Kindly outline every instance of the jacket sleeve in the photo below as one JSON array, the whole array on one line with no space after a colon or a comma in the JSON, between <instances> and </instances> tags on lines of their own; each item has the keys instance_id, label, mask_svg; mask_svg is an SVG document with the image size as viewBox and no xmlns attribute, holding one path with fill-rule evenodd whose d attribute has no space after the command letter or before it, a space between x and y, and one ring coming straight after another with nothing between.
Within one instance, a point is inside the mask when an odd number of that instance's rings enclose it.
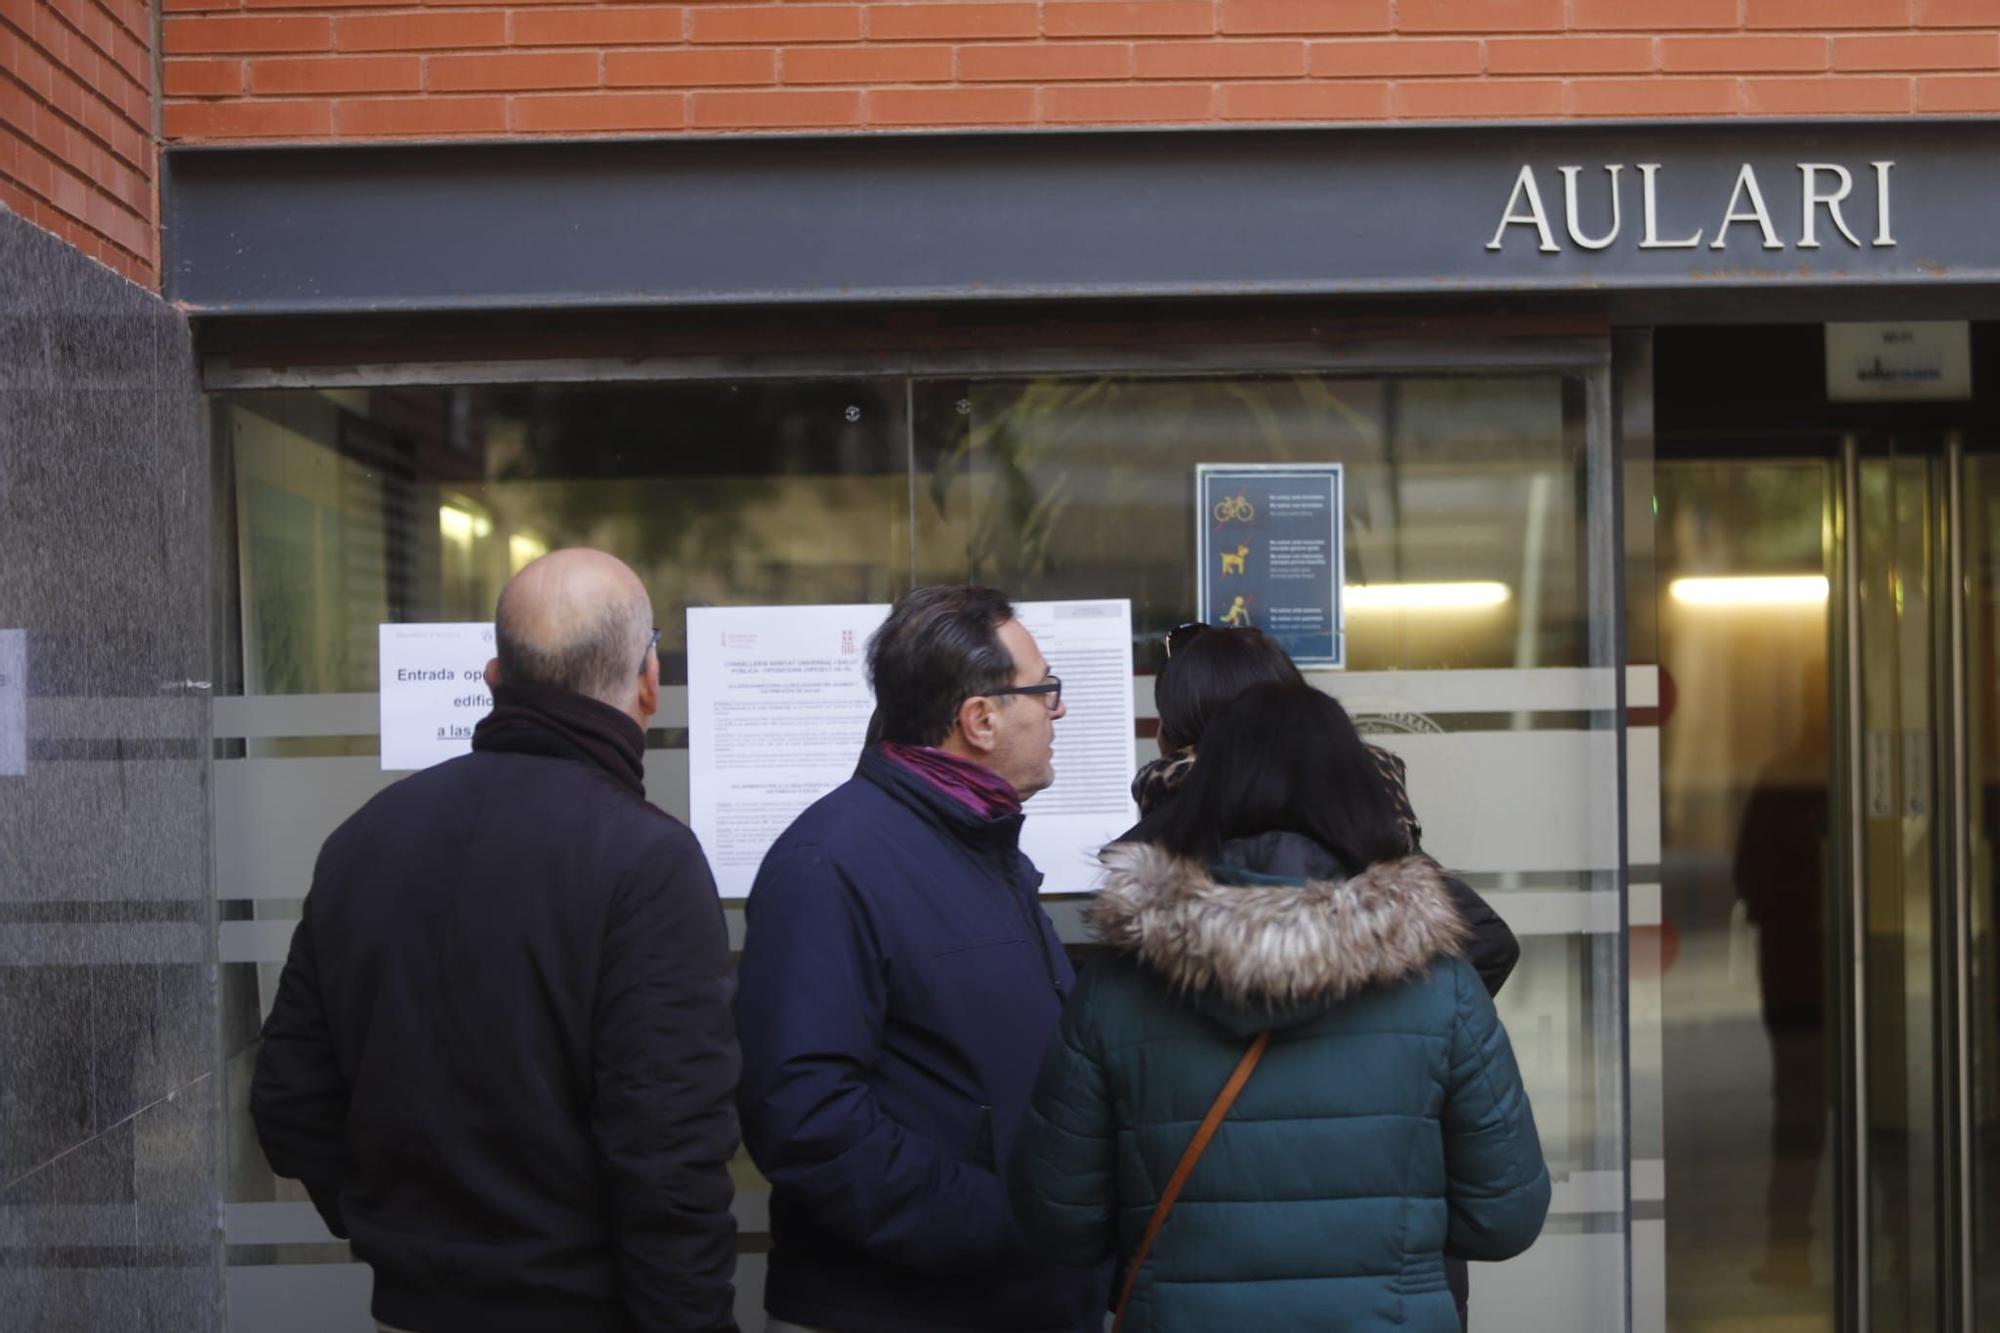
<instances>
[{"instance_id":1,"label":"jacket sleeve","mask_svg":"<svg viewBox=\"0 0 2000 1333\"><path fill-rule=\"evenodd\" d=\"M761 868L747 906L748 929L740 965L737 1018L744 1042L744 1072L739 1099L747 1144L761 1172L805 1208L818 1226L876 1255L926 1271L977 1270L1026 1252L998 1174L959 1159L885 1113L869 1083L879 1061L888 1000L886 969L862 905L842 874L814 847L775 850Z\"/></svg>"},{"instance_id":2,"label":"jacket sleeve","mask_svg":"<svg viewBox=\"0 0 2000 1333\"><path fill-rule=\"evenodd\" d=\"M1458 877L1447 874L1445 880L1447 892L1471 932L1465 956L1479 976L1489 995L1497 995L1519 961L1520 949L1517 939L1505 922L1483 898Z\"/></svg>"},{"instance_id":3,"label":"jacket sleeve","mask_svg":"<svg viewBox=\"0 0 2000 1333\"><path fill-rule=\"evenodd\" d=\"M1073 1266L1089 1265L1115 1254L1117 1245L1116 1148L1117 1127L1105 1063L1090 1029L1092 978L1087 972L1066 1003L1060 1026L1049 1047L1011 1159L1010 1183L1016 1218L1037 1249L1056 1262Z\"/></svg>"},{"instance_id":4,"label":"jacket sleeve","mask_svg":"<svg viewBox=\"0 0 2000 1333\"><path fill-rule=\"evenodd\" d=\"M1453 965L1456 1006L1443 1120L1448 1209L1447 1252L1459 1258L1492 1261L1504 1260L1526 1250L1540 1233L1550 1201L1551 1186L1528 1098L1507 1036L1490 999L1466 967Z\"/></svg>"},{"instance_id":5,"label":"jacket sleeve","mask_svg":"<svg viewBox=\"0 0 2000 1333\"><path fill-rule=\"evenodd\" d=\"M604 1179L620 1277L620 1297L636 1330L734 1330L732 1282L737 1246L729 1163L739 1143L732 1094L740 1064L729 1008L729 950L722 910L706 860L690 834L667 851L668 874L637 879L614 896L607 919L592 1037L594 1095L590 1123Z\"/></svg>"},{"instance_id":6,"label":"jacket sleeve","mask_svg":"<svg viewBox=\"0 0 2000 1333\"><path fill-rule=\"evenodd\" d=\"M347 1233L338 1203L345 1171L345 1127L349 1095L327 1021L318 978L314 941L314 897L309 893L301 920L294 931L274 1002L264 1025L250 1093L250 1107L257 1134L270 1165L278 1175L300 1179L332 1234L345 1238ZM320 866L325 866L327 851L321 851Z\"/></svg>"}]
</instances>

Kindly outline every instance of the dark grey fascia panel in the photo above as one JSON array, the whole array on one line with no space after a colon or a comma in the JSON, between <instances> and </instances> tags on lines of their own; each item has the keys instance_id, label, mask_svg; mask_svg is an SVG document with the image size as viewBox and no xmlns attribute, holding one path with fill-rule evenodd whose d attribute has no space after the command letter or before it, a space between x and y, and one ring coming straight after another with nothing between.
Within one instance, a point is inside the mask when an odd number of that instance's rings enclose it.
<instances>
[{"instance_id":1,"label":"dark grey fascia panel","mask_svg":"<svg viewBox=\"0 0 2000 1333\"><path fill-rule=\"evenodd\" d=\"M940 134L180 149L165 154L167 295L197 316L1175 297L1665 292L1679 289L1924 288L2000 282L2000 121L1903 120Z\"/></svg>"}]
</instances>

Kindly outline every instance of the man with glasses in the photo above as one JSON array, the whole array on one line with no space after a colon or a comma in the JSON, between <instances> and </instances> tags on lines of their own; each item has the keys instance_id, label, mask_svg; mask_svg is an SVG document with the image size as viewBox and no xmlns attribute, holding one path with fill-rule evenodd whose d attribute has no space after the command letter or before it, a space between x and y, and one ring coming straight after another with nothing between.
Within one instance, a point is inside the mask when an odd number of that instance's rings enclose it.
<instances>
[{"instance_id":1,"label":"man with glasses","mask_svg":"<svg viewBox=\"0 0 2000 1333\"><path fill-rule=\"evenodd\" d=\"M334 832L323 848L264 1035L250 1097L259 1138L276 1172L301 1179L328 1225L374 1269L373 1313L384 1329L436 1333L734 1329L731 1159L738 1142L732 1095L739 1065L728 1005L728 937L708 864L691 831L644 799L645 728L660 698L657 635L645 586L627 566L600 551L559 550L526 566L500 594L488 680L494 701L467 754L393 784Z\"/></svg>"},{"instance_id":2,"label":"man with glasses","mask_svg":"<svg viewBox=\"0 0 2000 1333\"><path fill-rule=\"evenodd\" d=\"M1018 848L1023 802L1052 783L1054 726L1065 716L1060 685L1004 595L987 588L924 587L901 599L867 648L878 714L855 777L804 812L767 854L749 898L736 1010L746 1060L739 1102L748 1148L773 1187L766 1301L772 1328L894 1333L1068 1333L1102 1329L1107 1273L1050 1267L1032 1257L1006 1200L1005 1161L1073 974L1036 893L1042 877Z\"/></svg>"}]
</instances>

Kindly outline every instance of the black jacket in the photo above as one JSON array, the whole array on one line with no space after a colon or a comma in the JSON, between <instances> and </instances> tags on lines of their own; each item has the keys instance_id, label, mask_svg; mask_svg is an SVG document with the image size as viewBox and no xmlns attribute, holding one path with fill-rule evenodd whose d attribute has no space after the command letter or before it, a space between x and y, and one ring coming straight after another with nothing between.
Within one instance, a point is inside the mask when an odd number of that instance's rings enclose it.
<instances>
[{"instance_id":1,"label":"black jacket","mask_svg":"<svg viewBox=\"0 0 2000 1333\"><path fill-rule=\"evenodd\" d=\"M375 1269L374 1317L414 1333L732 1329L735 1226L727 1166L739 1141L731 1096L740 1066L729 1014L727 936L711 873L692 833L643 799L635 773L643 739L635 724L605 707L630 766L529 725L386 789L332 834L322 850L258 1057L250 1107L272 1167L305 1183L329 1226Z\"/></svg>"}]
</instances>

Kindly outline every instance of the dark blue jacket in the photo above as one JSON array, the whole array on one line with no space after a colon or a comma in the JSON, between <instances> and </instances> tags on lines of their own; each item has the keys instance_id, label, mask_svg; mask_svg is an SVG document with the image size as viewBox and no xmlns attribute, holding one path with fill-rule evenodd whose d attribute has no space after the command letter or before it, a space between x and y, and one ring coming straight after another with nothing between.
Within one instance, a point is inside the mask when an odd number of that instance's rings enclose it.
<instances>
[{"instance_id":1,"label":"dark blue jacket","mask_svg":"<svg viewBox=\"0 0 2000 1333\"><path fill-rule=\"evenodd\" d=\"M774 1189L766 1306L773 1317L820 1328L878 1333L950 1333L955 1330L1061 1333L1100 1328L1108 1277L1099 1270L1052 1268L1033 1258L1012 1216L1004 1183L1005 1160L1074 975L1035 893L1042 877L1017 847L1021 816L985 819L870 749L854 778L809 808L771 848L749 897L736 1009L745 1062L739 1102L747 1147Z\"/></svg>"},{"instance_id":2,"label":"dark blue jacket","mask_svg":"<svg viewBox=\"0 0 2000 1333\"><path fill-rule=\"evenodd\" d=\"M1012 1169L1022 1221L1039 1241L1076 1258L1134 1254L1160 1193L1216 1095L1258 1032L1273 1033L1269 1048L1191 1175L1138 1277L1127 1333L1211 1333L1215 1330L1456 1333L1460 1322L1445 1276L1444 1255L1499 1261L1525 1250L1541 1231L1551 1188L1522 1079L1488 993L1459 953L1466 932L1437 867L1420 857L1377 865L1346 879L1331 854L1293 833L1274 833L1224 846L1224 866L1203 868L1134 843L1108 849L1106 880L1087 912L1109 952L1074 993L1047 1059Z\"/></svg>"}]
</instances>

